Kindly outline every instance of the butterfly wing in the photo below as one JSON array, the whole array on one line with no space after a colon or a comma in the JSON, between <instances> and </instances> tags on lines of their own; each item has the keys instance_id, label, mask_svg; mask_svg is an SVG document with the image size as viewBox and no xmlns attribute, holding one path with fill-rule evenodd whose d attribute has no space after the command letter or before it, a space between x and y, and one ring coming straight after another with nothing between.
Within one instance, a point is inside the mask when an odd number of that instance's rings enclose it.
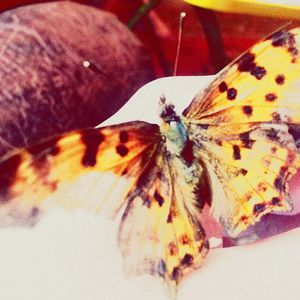
<instances>
[{"instance_id":1,"label":"butterfly wing","mask_svg":"<svg viewBox=\"0 0 300 300\"><path fill-rule=\"evenodd\" d=\"M299 105L300 59L299 53L300 37L300 29L297 28L290 31L281 30L255 45L248 51L218 74L216 78L207 89L197 95L183 113L183 115L194 123L214 125L229 125L240 131L244 131L254 123L267 122L273 122L300 123Z\"/></svg>"},{"instance_id":2,"label":"butterfly wing","mask_svg":"<svg viewBox=\"0 0 300 300\"><path fill-rule=\"evenodd\" d=\"M215 217L221 221L232 236L237 235L260 219L263 215L272 211L285 211L291 209L287 183L299 166L299 154L297 154L296 143L299 137L300 111L300 58L299 54L300 44L300 28L289 30L281 30L260 42L222 71L205 91L196 96L190 105L183 113L187 120L190 135L198 147L197 156L207 164L214 193L212 209Z\"/></svg>"},{"instance_id":3,"label":"butterfly wing","mask_svg":"<svg viewBox=\"0 0 300 300\"><path fill-rule=\"evenodd\" d=\"M192 200L188 194L193 192L190 187L181 181L182 175L181 165L175 161L171 164L163 150L156 159L155 164L149 164L149 169L140 177L137 189L128 195L128 204L122 219L120 229L118 241L125 261L126 273L147 273L159 276L163 278L167 284L170 294L174 293L174 289L184 275L193 269L199 268L208 251L208 244L206 240L205 235L198 218L189 213L184 204Z\"/></svg>"},{"instance_id":4,"label":"butterfly wing","mask_svg":"<svg viewBox=\"0 0 300 300\"><path fill-rule=\"evenodd\" d=\"M158 150L161 138L158 126L142 122L132 122L120 125L110 126L97 129L87 129L52 138L32 147L22 150L3 158L0 164L0 222L1 226L22 225L33 225L44 212L55 204L70 210L82 207L94 212L103 211L115 215L123 205L127 194L133 189L141 173Z\"/></svg>"}]
</instances>

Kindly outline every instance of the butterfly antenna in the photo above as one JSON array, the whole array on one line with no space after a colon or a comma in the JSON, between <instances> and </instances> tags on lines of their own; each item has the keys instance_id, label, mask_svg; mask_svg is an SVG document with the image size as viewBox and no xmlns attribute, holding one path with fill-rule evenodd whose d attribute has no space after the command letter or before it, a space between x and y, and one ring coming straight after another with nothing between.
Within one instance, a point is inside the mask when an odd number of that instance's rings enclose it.
<instances>
[{"instance_id":1,"label":"butterfly antenna","mask_svg":"<svg viewBox=\"0 0 300 300\"><path fill-rule=\"evenodd\" d=\"M176 54L174 66L173 76L176 76L177 74L178 64L180 52L181 46L182 36L183 32L184 20L186 16L186 14L185 12L181 12L179 18L179 27L178 38Z\"/></svg>"},{"instance_id":2,"label":"butterfly antenna","mask_svg":"<svg viewBox=\"0 0 300 300\"><path fill-rule=\"evenodd\" d=\"M177 73L178 63L180 52L182 37L184 21L186 14L185 12L181 12L179 16L179 27L178 38L176 54L174 66L174 70L173 75L175 77ZM166 103L166 97L163 95L161 95L159 103L162 108ZM153 104L152 104L143 111L138 119L139 121L141 118L149 108L153 106ZM148 100L153 100L152 97L146 97L150 99ZM173 86L173 88L175 84L174 82Z\"/></svg>"}]
</instances>

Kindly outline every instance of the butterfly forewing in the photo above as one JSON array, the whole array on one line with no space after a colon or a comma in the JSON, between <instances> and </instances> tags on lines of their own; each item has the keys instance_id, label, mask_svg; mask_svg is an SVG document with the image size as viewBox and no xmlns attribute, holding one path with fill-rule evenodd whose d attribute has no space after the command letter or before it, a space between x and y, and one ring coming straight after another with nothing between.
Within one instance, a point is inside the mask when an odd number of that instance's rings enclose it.
<instances>
[{"instance_id":1,"label":"butterfly forewing","mask_svg":"<svg viewBox=\"0 0 300 300\"><path fill-rule=\"evenodd\" d=\"M299 55L300 35L300 29L295 29L290 31L282 31L277 32L265 40L257 44L233 63L218 74L215 80L207 89L196 96L188 108L184 111L184 115L188 118L190 122L213 125L219 125L246 123L250 125L256 122L277 122L300 123L299 95L300 83L300 59Z\"/></svg>"},{"instance_id":2,"label":"butterfly forewing","mask_svg":"<svg viewBox=\"0 0 300 300\"><path fill-rule=\"evenodd\" d=\"M49 139L37 145L4 158L0 164L0 182L1 186L0 211L2 225L27 224L32 225L43 211L56 204L71 210L81 207L97 212L106 207L109 213L116 213L122 205L127 193L131 190L144 168L155 153L160 142L160 138L158 126L142 122L130 123L97 129L87 129Z\"/></svg>"}]
</instances>

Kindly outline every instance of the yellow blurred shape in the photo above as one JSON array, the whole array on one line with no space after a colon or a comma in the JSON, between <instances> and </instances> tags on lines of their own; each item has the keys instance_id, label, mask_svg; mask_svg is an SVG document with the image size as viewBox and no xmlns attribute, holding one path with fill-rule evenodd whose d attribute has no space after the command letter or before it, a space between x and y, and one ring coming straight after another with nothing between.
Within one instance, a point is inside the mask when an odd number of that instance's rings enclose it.
<instances>
[{"instance_id":1,"label":"yellow blurred shape","mask_svg":"<svg viewBox=\"0 0 300 300\"><path fill-rule=\"evenodd\" d=\"M236 13L257 15L273 17L280 18L285 18L300 19L300 0L291 0L285 1L281 0L277 1L271 0L224 0L220 1L212 0L183 0L186 2L194 5L213 10L231 13Z\"/></svg>"}]
</instances>

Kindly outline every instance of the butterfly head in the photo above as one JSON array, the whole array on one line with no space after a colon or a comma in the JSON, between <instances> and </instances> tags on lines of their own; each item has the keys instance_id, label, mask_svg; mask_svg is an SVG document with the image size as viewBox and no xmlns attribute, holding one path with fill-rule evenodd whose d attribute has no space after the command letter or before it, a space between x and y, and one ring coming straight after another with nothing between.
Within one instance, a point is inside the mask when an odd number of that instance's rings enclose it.
<instances>
[{"instance_id":1,"label":"butterfly head","mask_svg":"<svg viewBox=\"0 0 300 300\"><path fill-rule=\"evenodd\" d=\"M172 104L166 103L166 99L164 96L160 98L160 109L161 107L160 117L162 120L161 131L162 135L166 138L167 147L171 153L178 154L182 151L187 140L187 136L186 127L181 117L178 116L175 111L175 106Z\"/></svg>"},{"instance_id":2,"label":"butterfly head","mask_svg":"<svg viewBox=\"0 0 300 300\"><path fill-rule=\"evenodd\" d=\"M180 118L176 113L174 108L176 107L172 104L168 103L166 103L166 99L163 95L160 99L160 103L159 101L161 111L160 112L160 117L163 121L165 123L169 124L172 122L180 122Z\"/></svg>"}]
</instances>

